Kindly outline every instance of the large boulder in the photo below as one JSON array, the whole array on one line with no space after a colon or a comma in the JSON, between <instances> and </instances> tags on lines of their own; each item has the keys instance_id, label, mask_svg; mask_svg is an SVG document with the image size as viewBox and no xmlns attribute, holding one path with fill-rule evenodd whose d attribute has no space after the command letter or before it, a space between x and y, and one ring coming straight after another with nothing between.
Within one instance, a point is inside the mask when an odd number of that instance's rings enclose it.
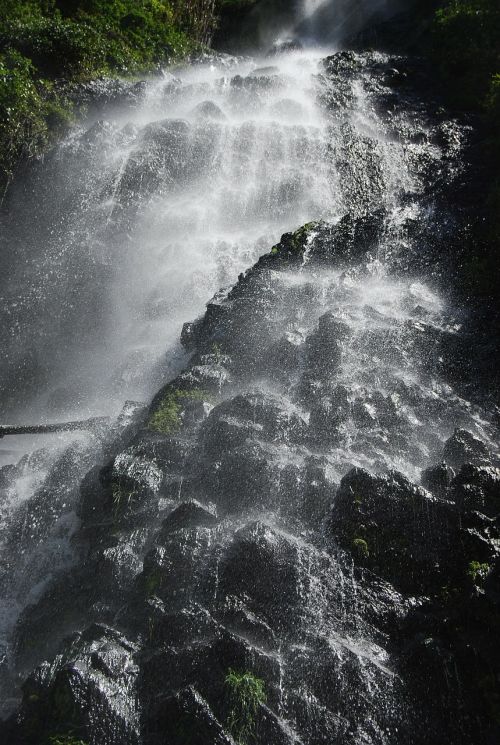
<instances>
[{"instance_id":1,"label":"large boulder","mask_svg":"<svg viewBox=\"0 0 500 745\"><path fill-rule=\"evenodd\" d=\"M466 463L471 463L478 466L491 464L491 455L486 445L478 438L471 433L464 429L456 429L453 435L446 441L443 451L443 461L454 468L459 468Z\"/></svg>"},{"instance_id":2,"label":"large boulder","mask_svg":"<svg viewBox=\"0 0 500 745\"><path fill-rule=\"evenodd\" d=\"M290 405L284 398L260 392L252 392L239 395L215 407L204 424L200 435L205 453L213 458L218 458L229 450L244 444L248 440L259 440L278 443L297 443L305 439L307 428L306 422Z\"/></svg>"},{"instance_id":3,"label":"large boulder","mask_svg":"<svg viewBox=\"0 0 500 745\"><path fill-rule=\"evenodd\" d=\"M218 461L211 461L202 468L194 485L206 498L214 502L223 514L236 514L275 509L278 503L279 477L282 465L283 454L277 446L259 442L249 441L223 453Z\"/></svg>"},{"instance_id":4,"label":"large boulder","mask_svg":"<svg viewBox=\"0 0 500 745\"><path fill-rule=\"evenodd\" d=\"M462 467L451 483L451 495L461 512L475 510L493 518L500 514L500 468L467 464Z\"/></svg>"},{"instance_id":5,"label":"large boulder","mask_svg":"<svg viewBox=\"0 0 500 745\"><path fill-rule=\"evenodd\" d=\"M112 628L94 624L69 640L52 664L45 663L35 670L23 685L23 702L17 717L19 744L36 745L52 737L65 737L71 735L91 745L139 745L139 713L136 707L135 685L138 669L134 661L136 647Z\"/></svg>"},{"instance_id":6,"label":"large boulder","mask_svg":"<svg viewBox=\"0 0 500 745\"><path fill-rule=\"evenodd\" d=\"M190 686L181 690L175 695L164 698L158 702L148 724L146 733L148 745L163 745L166 741L172 745L234 745L234 741L225 731L215 716L206 700L202 697L194 687Z\"/></svg>"},{"instance_id":7,"label":"large boulder","mask_svg":"<svg viewBox=\"0 0 500 745\"><path fill-rule=\"evenodd\" d=\"M302 588L301 550L300 545L284 534L261 522L252 522L237 532L225 556L220 578L220 592L229 597L236 597L245 601L251 612L266 621L273 629L294 628L298 620L296 614L300 603Z\"/></svg>"},{"instance_id":8,"label":"large boulder","mask_svg":"<svg viewBox=\"0 0 500 745\"><path fill-rule=\"evenodd\" d=\"M352 553L355 559L404 590L412 592L428 590L447 575L451 558L461 549L454 544L458 539L458 515L452 503L432 496L397 472L391 472L384 476L376 476L356 467L344 477L337 492L331 516L330 529L343 546Z\"/></svg>"}]
</instances>

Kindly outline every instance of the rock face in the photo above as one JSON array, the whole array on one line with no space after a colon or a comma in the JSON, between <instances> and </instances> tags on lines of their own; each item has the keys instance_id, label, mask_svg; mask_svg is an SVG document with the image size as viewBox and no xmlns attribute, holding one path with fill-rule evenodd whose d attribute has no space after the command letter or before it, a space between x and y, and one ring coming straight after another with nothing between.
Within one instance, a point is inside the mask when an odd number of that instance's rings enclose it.
<instances>
[{"instance_id":1,"label":"rock face","mask_svg":"<svg viewBox=\"0 0 500 745\"><path fill-rule=\"evenodd\" d=\"M61 654L50 664L44 663L27 679L23 686L25 704L21 715L23 738L25 743L39 743L44 734L63 737L69 731L91 744L106 743L113 745L134 745L139 742L138 725L138 713L134 703L134 690L138 669L132 660L137 648L112 629L102 625L93 625L67 641Z\"/></svg>"},{"instance_id":2,"label":"rock face","mask_svg":"<svg viewBox=\"0 0 500 745\"><path fill-rule=\"evenodd\" d=\"M367 745L495 742L499 735L498 704L499 649L491 630L500 621L499 548L500 509L497 432L486 411L477 412L453 387L453 367L460 353L455 319L446 313L437 291L414 277L427 261L422 228L402 210L395 224L390 208L348 215L335 224L313 223L285 236L229 289L216 295L202 317L184 326L181 340L192 357L184 370L157 393L149 409L103 449L101 466L89 462L79 490L72 565L56 576L18 621L15 640L17 670L26 677L20 707L3 726L7 743L33 745L72 737L92 745L245 745L251 741L267 745ZM343 53L326 60L323 75L356 74L362 56ZM330 111L348 102L348 91L331 86ZM165 134L161 123L150 134L154 148ZM394 261L381 264L380 254L394 248ZM2 489L8 489L12 473L2 473ZM346 154L345 178L353 177ZM370 55L371 69L383 63Z\"/></svg>"},{"instance_id":3,"label":"rock face","mask_svg":"<svg viewBox=\"0 0 500 745\"><path fill-rule=\"evenodd\" d=\"M237 737L229 706L228 676L231 669L263 681L266 697L256 702L248 727L261 743L386 743L387 731L398 732L398 742L478 741L496 731L490 712L496 686L488 671L500 669L487 629L498 618L500 597L496 585L500 503L495 453L487 448L451 390L436 403L429 391L436 388L442 368L428 354L425 372L419 373L422 344L411 288L384 276L367 307L367 263L384 227L379 214L356 223L311 226L284 239L225 295L209 304L206 315L184 330L183 338L192 355L189 367L157 394L147 415L102 469L92 468L82 482L78 513L82 524L74 537L81 559L22 617L17 630L18 664L29 664L28 639L46 637L49 651L58 635L72 633L52 662L41 662L23 686L23 704L7 725L11 743L33 743L68 732L90 743L232 743ZM35 627L50 616L66 619L60 630ZM281 366L268 361L286 346L294 347ZM469 425L445 438L452 416ZM354 252L345 234L365 236ZM218 387L211 383L214 364L220 372ZM441 452L444 463L432 466L432 454ZM361 355L368 361L361 368L353 363ZM448 680L449 666L456 666L456 678ZM422 486L415 483L422 467ZM433 346L438 318L435 310Z\"/></svg>"}]
</instances>

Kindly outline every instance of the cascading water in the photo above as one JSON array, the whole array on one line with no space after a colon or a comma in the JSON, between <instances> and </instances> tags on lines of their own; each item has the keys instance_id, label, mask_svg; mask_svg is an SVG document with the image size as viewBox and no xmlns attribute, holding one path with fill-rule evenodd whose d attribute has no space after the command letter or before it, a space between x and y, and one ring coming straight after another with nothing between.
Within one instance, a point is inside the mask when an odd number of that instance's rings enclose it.
<instances>
[{"instance_id":1,"label":"cascading water","mask_svg":"<svg viewBox=\"0 0 500 745\"><path fill-rule=\"evenodd\" d=\"M443 117L435 120L412 92L402 90L405 61L378 53L360 54L275 47L267 58L212 57L139 85L123 86L118 100L103 83L105 104L13 189L3 230L2 290L8 322L3 327L2 396L6 412L20 420L118 412L127 399L146 400L169 380L148 414L131 404L110 433L54 442L2 473L1 549L7 560L0 576L6 611L0 618L2 640L5 713L14 707L18 677L57 653L64 636L74 634L51 666L45 664L30 678L13 742L32 742L34 720L45 736L74 731L91 745L226 743L224 677L229 669L252 670L266 681L268 700L259 710L259 743L353 744L411 743L422 715L402 628L425 605L418 572L434 573L442 583L457 530L449 498L436 497L410 482L445 453L458 468L463 447L482 465L496 458L494 422L456 390L450 369L462 323L427 272L435 239L451 221L443 211L443 186L460 172L465 129ZM302 6L300 27L307 38L327 4L309 1ZM412 533L402 539L391 532L396 514ZM446 730L437 713L431 723L436 743ZM219 288L204 317L182 331ZM418 571L397 572L409 555ZM468 430L449 444L444 443L457 427ZM84 697L64 708L78 688ZM388 500L386 521L376 512Z\"/></svg>"},{"instance_id":2,"label":"cascading water","mask_svg":"<svg viewBox=\"0 0 500 745\"><path fill-rule=\"evenodd\" d=\"M34 195L15 205L4 234L12 249L4 253L3 292L11 328L18 330L14 338L4 334L4 396L11 395L20 373L33 382L36 393L27 399L24 379L21 404L13 410L68 412L80 406L107 412L128 397L148 397L159 382L154 370L160 362L163 376L165 352L178 340L182 323L198 313L213 292L230 283L287 229L318 217L337 218L343 209L334 165L328 154L329 140L326 119L316 101L317 87L314 77L319 56L316 52L276 59L232 61L195 65L146 84L135 106L111 112L110 119L93 122L63 143L31 184Z\"/></svg>"}]
</instances>

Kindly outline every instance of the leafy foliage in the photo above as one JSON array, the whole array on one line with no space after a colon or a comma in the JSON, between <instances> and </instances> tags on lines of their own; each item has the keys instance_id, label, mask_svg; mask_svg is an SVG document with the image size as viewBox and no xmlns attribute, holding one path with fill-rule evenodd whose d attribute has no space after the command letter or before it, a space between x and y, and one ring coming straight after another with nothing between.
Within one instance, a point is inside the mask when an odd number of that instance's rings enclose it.
<instances>
[{"instance_id":1,"label":"leafy foliage","mask_svg":"<svg viewBox=\"0 0 500 745\"><path fill-rule=\"evenodd\" d=\"M172 434L180 429L182 422L182 414L183 402L194 400L203 401L209 398L204 390L196 389L188 390L168 389L161 401L149 420L149 428L164 434Z\"/></svg>"},{"instance_id":2,"label":"leafy foliage","mask_svg":"<svg viewBox=\"0 0 500 745\"><path fill-rule=\"evenodd\" d=\"M49 740L50 745L86 745L86 743L70 734L63 735L55 735L50 737Z\"/></svg>"},{"instance_id":3,"label":"leafy foliage","mask_svg":"<svg viewBox=\"0 0 500 745\"><path fill-rule=\"evenodd\" d=\"M229 712L227 720L227 727L239 745L246 745L256 739L256 717L259 706L266 701L265 685L263 680L257 677L249 671L240 673L230 669L226 677L225 681L229 705Z\"/></svg>"},{"instance_id":4,"label":"leafy foliage","mask_svg":"<svg viewBox=\"0 0 500 745\"><path fill-rule=\"evenodd\" d=\"M467 570L467 576L471 579L474 584L480 585L485 579L490 570L490 565L487 563L482 563L477 561L473 561L469 563Z\"/></svg>"},{"instance_id":5,"label":"leafy foliage","mask_svg":"<svg viewBox=\"0 0 500 745\"><path fill-rule=\"evenodd\" d=\"M7 184L21 156L30 156L43 152L71 121L74 114L74 106L64 94L65 87L60 81L82 81L104 75L119 74L135 74L151 70L168 62L185 56L201 44L208 42L215 24L215 0L2 0L2 13L0 17L0 186Z\"/></svg>"},{"instance_id":6,"label":"leafy foliage","mask_svg":"<svg viewBox=\"0 0 500 745\"><path fill-rule=\"evenodd\" d=\"M471 232L471 241L463 267L461 279L465 291L488 298L500 298L496 279L500 246L500 130L500 6L497 0L446 0L434 14L431 38L431 54L437 66L443 89L452 104L464 110L476 111L483 119L485 134L481 147L484 159L492 173L486 177L486 190L483 195L484 215Z\"/></svg>"},{"instance_id":7,"label":"leafy foliage","mask_svg":"<svg viewBox=\"0 0 500 745\"><path fill-rule=\"evenodd\" d=\"M357 558L362 559L360 560L369 558L370 554L368 544L365 539L359 538L354 538L352 546L353 546L353 551L357 557Z\"/></svg>"},{"instance_id":8,"label":"leafy foliage","mask_svg":"<svg viewBox=\"0 0 500 745\"><path fill-rule=\"evenodd\" d=\"M464 107L479 108L486 106L495 74L500 73L500 6L496 0L453 0L437 10L433 29L434 43L434 53L448 87L448 92L456 103Z\"/></svg>"}]
</instances>

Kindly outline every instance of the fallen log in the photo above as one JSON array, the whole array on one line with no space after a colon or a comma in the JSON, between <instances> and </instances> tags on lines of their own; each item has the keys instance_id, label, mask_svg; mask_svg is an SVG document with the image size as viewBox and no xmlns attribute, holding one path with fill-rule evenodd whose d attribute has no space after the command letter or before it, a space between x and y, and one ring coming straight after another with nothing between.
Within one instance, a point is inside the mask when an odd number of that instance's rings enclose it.
<instances>
[{"instance_id":1,"label":"fallen log","mask_svg":"<svg viewBox=\"0 0 500 745\"><path fill-rule=\"evenodd\" d=\"M10 435L43 434L47 434L60 432L84 430L89 430L107 425L110 420L108 417L95 417L85 420L41 425L0 425L0 438Z\"/></svg>"}]
</instances>

